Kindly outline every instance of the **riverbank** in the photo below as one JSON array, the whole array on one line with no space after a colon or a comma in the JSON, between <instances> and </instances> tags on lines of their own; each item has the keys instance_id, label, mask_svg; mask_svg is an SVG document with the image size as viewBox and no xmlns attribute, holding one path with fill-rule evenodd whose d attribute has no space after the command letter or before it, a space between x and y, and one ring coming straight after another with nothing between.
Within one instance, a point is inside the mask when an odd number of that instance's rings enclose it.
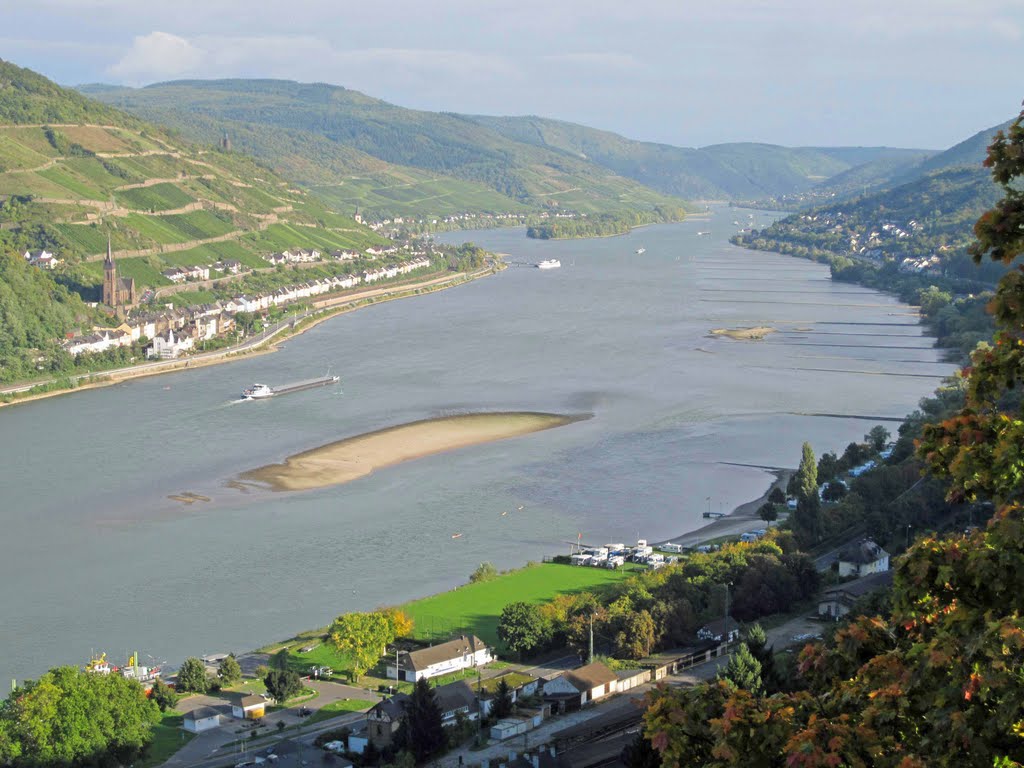
<instances>
[{"instance_id":1,"label":"riverbank","mask_svg":"<svg viewBox=\"0 0 1024 768\"><path fill-rule=\"evenodd\" d=\"M278 492L311 490L346 483L369 474L374 471L435 454L524 435L569 424L590 417L528 412L507 413L480 413L430 419L392 427L348 438L288 457L284 463L268 465L243 473L239 479L241 483L254 483Z\"/></svg>"},{"instance_id":2,"label":"riverbank","mask_svg":"<svg viewBox=\"0 0 1024 768\"><path fill-rule=\"evenodd\" d=\"M686 548L693 548L709 541L723 536L738 535L754 528L760 528L766 526L757 513L776 487L785 492L789 479L795 470L778 468L768 469L774 475L774 479L760 497L739 505L726 515L689 532L685 532L680 536L669 540Z\"/></svg>"},{"instance_id":3,"label":"riverbank","mask_svg":"<svg viewBox=\"0 0 1024 768\"><path fill-rule=\"evenodd\" d=\"M135 379L231 362L241 358L270 353L277 350L279 344L297 336L327 320L372 304L420 295L450 288L493 274L506 268L500 260L493 266L470 273L460 273L418 282L379 288L313 302L313 309L306 312L300 319L282 322L277 329L229 348L178 359L159 361L126 368L82 374L70 378L74 386L31 393L32 388L55 383L58 379L0 389L0 398L7 396L14 398L9 400L0 399L0 408L112 385Z\"/></svg>"}]
</instances>

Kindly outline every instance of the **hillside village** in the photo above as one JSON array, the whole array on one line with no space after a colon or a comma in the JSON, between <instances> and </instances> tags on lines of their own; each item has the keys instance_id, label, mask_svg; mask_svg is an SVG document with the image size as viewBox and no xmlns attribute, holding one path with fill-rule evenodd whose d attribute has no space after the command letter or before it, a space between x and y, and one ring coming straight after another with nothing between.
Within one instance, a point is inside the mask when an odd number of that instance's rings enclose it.
<instances>
[{"instance_id":1,"label":"hillside village","mask_svg":"<svg viewBox=\"0 0 1024 768\"><path fill-rule=\"evenodd\" d=\"M237 330L236 316L240 313L264 316L271 310L287 307L317 296L323 296L428 269L432 263L425 251L409 251L405 260L370 268L358 273L349 273L297 282L266 293L239 293L226 299L194 306L175 308L170 301L165 309L153 310L160 302L154 299L147 307L134 302L134 281L130 281L127 303L120 301L113 286L123 279L117 277L116 261L109 257L105 265L104 302L122 322L112 327L96 327L89 333L72 336L63 342L63 349L76 357L84 353L101 353L109 349L149 341L152 345L145 348L147 358L174 359L193 350L201 342L225 338ZM230 274L241 274L241 263L228 261L204 267L199 266L165 272L166 276L174 283L208 280L211 268ZM272 265L308 264L323 261L325 255L318 250L295 248L272 254L267 259ZM339 263L365 257L354 251L335 250L326 256ZM393 247L367 249L366 256L394 256L400 249ZM46 267L26 254L26 259L42 267Z\"/></svg>"}]
</instances>

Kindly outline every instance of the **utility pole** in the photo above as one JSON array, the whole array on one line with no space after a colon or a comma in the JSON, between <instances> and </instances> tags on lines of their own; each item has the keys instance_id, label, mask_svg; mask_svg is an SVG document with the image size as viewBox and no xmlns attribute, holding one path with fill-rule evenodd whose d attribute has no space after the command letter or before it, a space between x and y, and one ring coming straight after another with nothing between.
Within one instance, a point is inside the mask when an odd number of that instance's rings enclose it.
<instances>
[{"instance_id":1,"label":"utility pole","mask_svg":"<svg viewBox=\"0 0 1024 768\"><path fill-rule=\"evenodd\" d=\"M730 642L731 634L728 623L729 619L729 601L731 582L724 584L725 590L725 603L724 626L726 644L727 648Z\"/></svg>"},{"instance_id":2,"label":"utility pole","mask_svg":"<svg viewBox=\"0 0 1024 768\"><path fill-rule=\"evenodd\" d=\"M593 663L594 659L594 644L593 621L593 612L590 616L589 635L589 645L588 664Z\"/></svg>"}]
</instances>

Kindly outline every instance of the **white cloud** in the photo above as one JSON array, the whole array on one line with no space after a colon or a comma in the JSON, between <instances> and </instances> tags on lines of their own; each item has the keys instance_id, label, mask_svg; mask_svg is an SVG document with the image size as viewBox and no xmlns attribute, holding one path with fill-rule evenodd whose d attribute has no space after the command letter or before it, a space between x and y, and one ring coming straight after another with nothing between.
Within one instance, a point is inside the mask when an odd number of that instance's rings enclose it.
<instances>
[{"instance_id":1,"label":"white cloud","mask_svg":"<svg viewBox=\"0 0 1024 768\"><path fill-rule=\"evenodd\" d=\"M154 31L147 35L135 37L131 47L120 60L106 70L109 74L126 82L137 83L149 80L170 78L196 71L202 66L206 57L205 52L184 38L161 31Z\"/></svg>"}]
</instances>

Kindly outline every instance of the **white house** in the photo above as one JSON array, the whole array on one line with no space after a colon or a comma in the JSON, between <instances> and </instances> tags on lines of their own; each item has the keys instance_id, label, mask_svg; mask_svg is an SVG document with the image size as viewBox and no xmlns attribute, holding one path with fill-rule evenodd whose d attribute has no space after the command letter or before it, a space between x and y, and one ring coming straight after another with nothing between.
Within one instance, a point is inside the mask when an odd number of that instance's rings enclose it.
<instances>
[{"instance_id":1,"label":"white house","mask_svg":"<svg viewBox=\"0 0 1024 768\"><path fill-rule=\"evenodd\" d=\"M216 710L210 707L200 707L185 714L183 718L183 726L184 730L194 733L200 733L220 726L220 713Z\"/></svg>"},{"instance_id":2,"label":"white house","mask_svg":"<svg viewBox=\"0 0 1024 768\"><path fill-rule=\"evenodd\" d=\"M558 707L559 711L571 711L618 692L619 677L600 661L592 663L544 681L542 691L544 699Z\"/></svg>"},{"instance_id":3,"label":"white house","mask_svg":"<svg viewBox=\"0 0 1024 768\"><path fill-rule=\"evenodd\" d=\"M838 555L838 573L840 577L853 576L863 576L889 570L889 554L870 538L866 538L842 548Z\"/></svg>"},{"instance_id":4,"label":"white house","mask_svg":"<svg viewBox=\"0 0 1024 768\"><path fill-rule=\"evenodd\" d=\"M117 329L104 329L94 333L75 337L64 343L64 348L69 354L77 355L83 352L101 352L112 347L125 346L130 346L132 339L131 334Z\"/></svg>"},{"instance_id":5,"label":"white house","mask_svg":"<svg viewBox=\"0 0 1024 768\"><path fill-rule=\"evenodd\" d=\"M237 718L242 719L260 719L265 715L266 701L263 697L256 695L249 695L241 698L239 701L232 704L232 715Z\"/></svg>"},{"instance_id":6,"label":"white house","mask_svg":"<svg viewBox=\"0 0 1024 768\"><path fill-rule=\"evenodd\" d=\"M399 653L397 664L387 664L386 673L388 678L413 682L422 678L430 678L471 667L476 667L490 662L495 659L492 649L474 635L462 635L442 644L416 651Z\"/></svg>"},{"instance_id":7,"label":"white house","mask_svg":"<svg viewBox=\"0 0 1024 768\"><path fill-rule=\"evenodd\" d=\"M195 341L189 336L180 335L176 337L173 329L169 329L165 334L159 334L153 337L153 345L145 350L148 358L174 359L184 352L192 349Z\"/></svg>"},{"instance_id":8,"label":"white house","mask_svg":"<svg viewBox=\"0 0 1024 768\"><path fill-rule=\"evenodd\" d=\"M24 257L30 265L45 269L54 269L60 261L54 254L43 249L39 251L33 251L29 250L24 253Z\"/></svg>"}]
</instances>

